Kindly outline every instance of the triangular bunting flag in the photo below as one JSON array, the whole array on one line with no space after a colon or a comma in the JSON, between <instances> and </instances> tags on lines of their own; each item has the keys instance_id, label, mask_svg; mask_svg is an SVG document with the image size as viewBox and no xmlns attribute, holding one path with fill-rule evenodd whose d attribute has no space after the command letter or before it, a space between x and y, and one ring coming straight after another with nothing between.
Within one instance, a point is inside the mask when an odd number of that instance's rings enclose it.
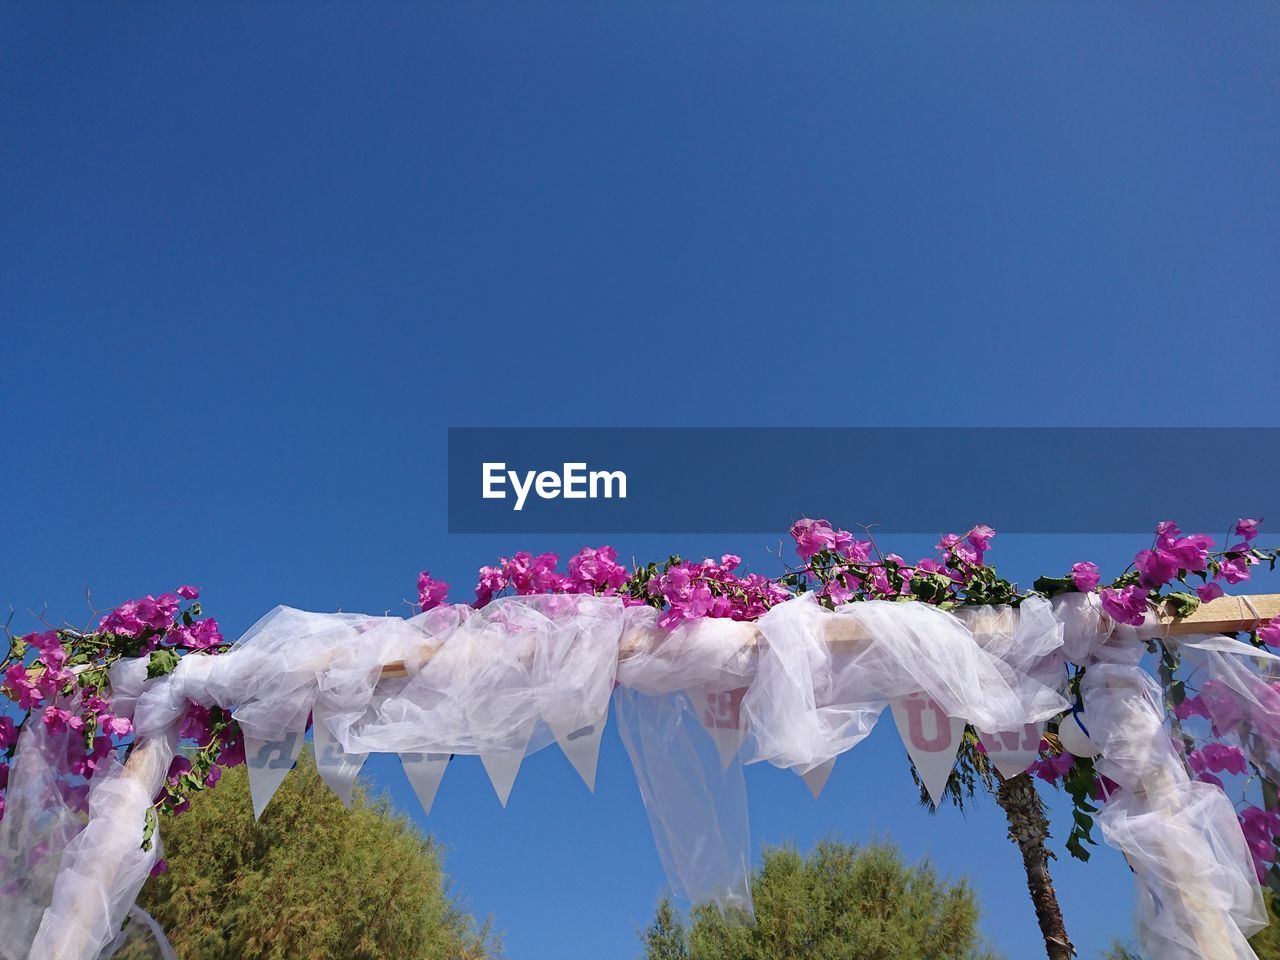
<instances>
[{"instance_id":1,"label":"triangular bunting flag","mask_svg":"<svg viewBox=\"0 0 1280 960\"><path fill-rule=\"evenodd\" d=\"M593 793L602 734L606 724L607 714L594 723L564 734L553 726L552 730L562 751L589 789Z\"/></svg>"},{"instance_id":2,"label":"triangular bunting flag","mask_svg":"<svg viewBox=\"0 0 1280 960\"><path fill-rule=\"evenodd\" d=\"M1045 724L1041 721L1027 724L1019 731L1008 731L991 734L981 733L981 742L989 758L1003 777L1010 778L1025 772L1039 757L1039 748Z\"/></svg>"},{"instance_id":3,"label":"triangular bunting flag","mask_svg":"<svg viewBox=\"0 0 1280 960\"><path fill-rule=\"evenodd\" d=\"M895 722L909 755L926 790L936 806L940 804L960 746L965 726L964 721L949 717L935 701L921 694L916 694L893 700L891 707Z\"/></svg>"},{"instance_id":4,"label":"triangular bunting flag","mask_svg":"<svg viewBox=\"0 0 1280 960\"><path fill-rule=\"evenodd\" d=\"M353 789L357 776L367 757L366 753L350 754L334 739L324 722L315 722L313 726L314 747L317 771L322 780L330 787L346 806L350 806Z\"/></svg>"},{"instance_id":5,"label":"triangular bunting flag","mask_svg":"<svg viewBox=\"0 0 1280 960\"><path fill-rule=\"evenodd\" d=\"M406 752L399 755L402 767L422 807L424 814L429 814L451 756L443 753L414 753Z\"/></svg>"},{"instance_id":6,"label":"triangular bunting flag","mask_svg":"<svg viewBox=\"0 0 1280 960\"><path fill-rule=\"evenodd\" d=\"M741 705L746 688L729 691L708 692L704 689L689 691L694 707L703 725L714 741L722 765L726 770L743 745L746 735L741 723Z\"/></svg>"},{"instance_id":7,"label":"triangular bunting flag","mask_svg":"<svg viewBox=\"0 0 1280 960\"><path fill-rule=\"evenodd\" d=\"M530 723L513 738L508 745L494 746L480 752L480 757L501 804L505 808L515 780L525 755L525 751L533 731L534 724Z\"/></svg>"},{"instance_id":8,"label":"triangular bunting flag","mask_svg":"<svg viewBox=\"0 0 1280 960\"><path fill-rule=\"evenodd\" d=\"M813 797L817 799L827 783L837 758L833 757L802 775L803 780Z\"/></svg>"},{"instance_id":9,"label":"triangular bunting flag","mask_svg":"<svg viewBox=\"0 0 1280 960\"><path fill-rule=\"evenodd\" d=\"M245 736L246 763L255 819L259 819L266 806L296 762L301 750L305 736L302 732L291 732L279 741L264 741Z\"/></svg>"}]
</instances>

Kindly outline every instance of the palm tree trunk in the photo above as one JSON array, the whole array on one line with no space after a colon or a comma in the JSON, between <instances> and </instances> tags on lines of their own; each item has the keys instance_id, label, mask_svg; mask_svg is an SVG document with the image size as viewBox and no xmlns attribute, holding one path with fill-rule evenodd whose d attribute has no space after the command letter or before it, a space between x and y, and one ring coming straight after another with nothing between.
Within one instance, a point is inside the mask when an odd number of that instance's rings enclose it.
<instances>
[{"instance_id":1,"label":"palm tree trunk","mask_svg":"<svg viewBox=\"0 0 1280 960\"><path fill-rule=\"evenodd\" d=\"M1009 824L1008 836L1020 848L1027 877L1028 887L1044 939L1048 960L1070 960L1077 954L1067 935L1062 914L1048 869L1048 861L1051 855L1045 844L1049 831L1043 804L1028 773L1001 780L996 795L997 804L1005 811Z\"/></svg>"}]
</instances>

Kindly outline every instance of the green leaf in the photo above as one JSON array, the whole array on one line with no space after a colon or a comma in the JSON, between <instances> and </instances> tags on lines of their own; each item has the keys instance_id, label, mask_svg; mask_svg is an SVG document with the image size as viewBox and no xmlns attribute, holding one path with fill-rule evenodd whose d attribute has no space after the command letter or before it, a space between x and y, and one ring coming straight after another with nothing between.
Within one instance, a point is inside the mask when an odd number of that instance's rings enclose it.
<instances>
[{"instance_id":1,"label":"green leaf","mask_svg":"<svg viewBox=\"0 0 1280 960\"><path fill-rule=\"evenodd\" d=\"M157 825L156 813L154 807L148 807L146 811L143 840L142 839L141 849L150 851L152 845L152 841Z\"/></svg>"},{"instance_id":2,"label":"green leaf","mask_svg":"<svg viewBox=\"0 0 1280 960\"><path fill-rule=\"evenodd\" d=\"M176 668L179 658L176 651L166 648L162 648L151 652L149 657L147 675L148 679L164 676L170 673Z\"/></svg>"},{"instance_id":3,"label":"green leaf","mask_svg":"<svg viewBox=\"0 0 1280 960\"><path fill-rule=\"evenodd\" d=\"M1200 605L1200 599L1195 595L1183 592L1173 592L1167 598L1175 616L1184 618L1195 612Z\"/></svg>"}]
</instances>

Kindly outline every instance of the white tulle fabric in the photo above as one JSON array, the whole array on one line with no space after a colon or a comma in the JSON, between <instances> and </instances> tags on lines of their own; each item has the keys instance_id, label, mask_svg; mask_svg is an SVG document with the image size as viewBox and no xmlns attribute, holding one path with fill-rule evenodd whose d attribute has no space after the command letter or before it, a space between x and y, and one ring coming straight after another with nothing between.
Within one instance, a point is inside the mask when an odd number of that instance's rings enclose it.
<instances>
[{"instance_id":1,"label":"white tulle fabric","mask_svg":"<svg viewBox=\"0 0 1280 960\"><path fill-rule=\"evenodd\" d=\"M1105 840L1123 852L1134 872L1137 889L1136 927L1145 955L1171 960L1245 960L1256 957L1246 939L1268 922L1245 841L1230 799L1216 786L1191 780L1166 730L1161 688L1139 665L1097 662L1089 667L1080 687L1089 716L1090 736L1102 751L1095 768L1121 787L1105 804L1098 818Z\"/></svg>"},{"instance_id":2,"label":"white tulle fabric","mask_svg":"<svg viewBox=\"0 0 1280 960\"><path fill-rule=\"evenodd\" d=\"M815 596L808 593L774 607L757 622L765 641L756 676L742 703L752 745L748 758L807 773L865 739L890 701L921 692L936 701L948 715L988 732L1021 730L1024 724L1054 716L1068 705L1055 688L1061 669L1062 628L1045 600L1031 599L1016 609L992 608L963 618L924 604L875 601L847 605L831 611L819 605ZM857 638L839 643L840 636Z\"/></svg>"},{"instance_id":3,"label":"white tulle fabric","mask_svg":"<svg viewBox=\"0 0 1280 960\"><path fill-rule=\"evenodd\" d=\"M4 909L0 911L0 957L10 960L45 958L95 958L112 943L161 851L158 836L146 850L142 845L146 813L173 757L174 737L168 732L141 744L129 769L112 759L100 766L89 783L71 773L67 762L69 731L52 734L38 722L23 731L11 776L8 811L0 826L0 848L3 858Z\"/></svg>"},{"instance_id":4,"label":"white tulle fabric","mask_svg":"<svg viewBox=\"0 0 1280 960\"><path fill-rule=\"evenodd\" d=\"M129 912L127 924L100 955L98 960L106 960L128 947L130 960L178 960L175 952L157 921L141 908L134 906Z\"/></svg>"},{"instance_id":5,"label":"white tulle fabric","mask_svg":"<svg viewBox=\"0 0 1280 960\"><path fill-rule=\"evenodd\" d=\"M0 856L12 877L0 917L0 958L91 960L110 948L159 849L141 850L142 814L162 783L188 702L230 708L248 738L266 743L303 735L309 721L350 758L373 752L479 755L491 772L496 757L513 773L523 756L575 733L601 727L611 699L672 889L694 901L714 901L732 917L750 916L750 840L742 761L763 761L804 774L865 739L888 703L918 693L984 732L1012 731L1062 712L1063 660L1088 665L1085 694L1093 737L1105 746L1099 768L1125 788L1100 816L1105 837L1128 854L1139 883L1142 935L1156 957L1201 956L1193 908L1218 918L1232 950L1258 921L1256 884L1231 806L1216 788L1190 782L1163 731L1163 714L1138 661L1156 626L1117 629L1089 597L951 614L917 603L867 602L827 611L809 594L778 604L754 625L706 619L663 630L653 609L590 596L504 597L479 610L451 605L408 619L274 609L220 657L187 656L168 677L147 680L145 661L116 663L111 672L113 711L133 718L138 742L128 765L99 773L92 782L87 822L56 794L60 746L50 734L24 730L11 780L8 815L0 823ZM1207 642L1189 648L1262 713L1280 714L1238 654ZM742 707L715 741L700 710L717 693ZM1192 876L1194 897L1181 889Z\"/></svg>"}]
</instances>

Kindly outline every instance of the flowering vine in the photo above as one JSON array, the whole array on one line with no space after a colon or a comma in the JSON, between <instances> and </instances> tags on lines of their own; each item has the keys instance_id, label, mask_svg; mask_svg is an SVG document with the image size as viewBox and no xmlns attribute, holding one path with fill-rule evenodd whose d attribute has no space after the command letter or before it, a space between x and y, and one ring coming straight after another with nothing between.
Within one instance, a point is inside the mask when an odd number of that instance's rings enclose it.
<instances>
[{"instance_id":1,"label":"flowering vine","mask_svg":"<svg viewBox=\"0 0 1280 960\"><path fill-rule=\"evenodd\" d=\"M503 595L570 593L618 597L624 603L655 607L665 628L706 617L753 621L777 603L809 591L827 608L870 600L929 603L943 609L984 605L1018 605L1028 597L1078 593L1096 594L1103 609L1119 623L1140 624L1154 608L1184 615L1247 579L1258 563L1275 567L1279 551L1256 546L1260 520L1240 519L1221 550L1207 534L1184 535L1171 520L1158 525L1153 542L1120 575L1105 583L1097 564L1081 560L1060 576L1039 577L1028 591L1001 577L986 558L996 531L985 525L939 538L933 555L913 562L882 550L870 535L860 537L821 519L804 518L790 527L799 563L774 577L741 572L741 558L731 554L695 561L672 555L663 561L627 566L608 545L580 550L561 568L557 554L520 552L479 570L473 604L480 607ZM170 673L182 655L217 655L228 647L215 620L203 616L197 589L184 585L173 592L122 603L84 631L63 627L11 638L0 664L0 690L10 701L0 713L0 818L12 759L21 730L37 722L52 732L71 731L63 794L82 810L93 773L132 744L132 721L111 711L107 670L121 658L147 657L150 678ZM1234 700L1209 681L1196 688L1183 676L1176 649L1157 640L1151 642L1175 727L1174 734L1193 777L1223 786L1225 775L1261 785L1262 802L1236 804L1260 876L1278 877L1275 837L1280 827L1280 778L1267 761L1271 748L1280 748L1280 682L1261 681L1258 695L1274 706L1262 717L1245 715ZM215 786L224 768L244 762L244 742L229 711L190 703L179 732L183 744L152 810L175 815L188 808L192 794ZM1062 786L1073 799L1073 826L1066 848L1086 860L1095 805L1116 787L1097 777L1091 760L1063 752L1052 723L1031 773L1047 783ZM948 792L957 802L994 777L975 730L967 732ZM418 577L418 604L425 611L447 602L450 586L424 570ZM1280 647L1280 622L1246 633L1253 645ZM1078 667L1067 688L1076 695L1082 670Z\"/></svg>"},{"instance_id":2,"label":"flowering vine","mask_svg":"<svg viewBox=\"0 0 1280 960\"><path fill-rule=\"evenodd\" d=\"M473 603L481 607L504 594L581 593L620 597L626 603L649 604L661 610L660 624L671 628L685 620L709 617L754 620L774 604L811 590L827 608L867 600L920 601L949 610L964 606L1017 605L1030 596L1052 597L1066 593L1095 594L1103 610L1117 622L1139 626L1153 610L1187 616L1202 604L1225 594L1222 584L1235 585L1251 579L1251 567L1264 563L1274 570L1280 551L1256 546L1261 520L1244 518L1233 524L1226 549L1216 550L1213 537L1203 534L1184 535L1172 520L1158 524L1152 545L1137 554L1129 568L1106 584L1096 563L1080 560L1061 576L1041 576L1028 591L1001 577L985 557L997 532L984 524L939 538L934 555L911 562L894 553L882 553L871 536L859 537L822 519L803 518L789 529L801 564L774 578L736 572L742 560L733 554L694 563L675 555L662 562L629 568L619 563L612 547L586 548L571 558L561 573L557 554L516 553L480 570ZM1088 860L1097 805L1118 787L1096 773L1092 759L1063 751L1052 722L1031 775L1067 791L1072 800L1072 825L1065 846L1075 858ZM1280 682L1266 689L1275 699L1274 739L1262 744L1255 739L1273 732L1267 725L1246 729L1252 748L1188 741L1183 745L1192 775L1217 784L1220 772L1243 772L1245 748L1261 758L1272 743L1280 749ZM1241 823L1261 872L1277 863L1275 836L1280 832L1280 789L1253 763L1265 795L1262 808L1238 802ZM947 791L952 800L961 804L982 783L994 787L994 774L976 730L967 728ZM1188 710L1207 710L1201 698L1186 700L1186 681L1179 678L1176 652L1158 639L1149 648L1159 657L1160 674L1174 719ZM450 586L424 572L419 577L419 603L424 611L445 602ZM1280 647L1280 623L1270 623L1245 634L1254 645ZM1214 735L1239 735L1241 723L1229 723L1220 713ZM1078 699L1083 668L1077 667L1067 681L1067 692Z\"/></svg>"},{"instance_id":3,"label":"flowering vine","mask_svg":"<svg viewBox=\"0 0 1280 960\"><path fill-rule=\"evenodd\" d=\"M185 585L169 593L128 601L98 617L96 623L82 630L64 626L8 639L8 649L0 660L0 690L12 704L0 717L0 813L3 817L9 770L21 732L30 724L39 723L51 734L70 732L57 786L63 800L73 809L86 813L89 783L97 771L107 767L133 744L132 719L111 712L108 670L120 659L146 657L148 678L160 677L174 670L181 656L216 655L228 648L215 619L203 616L197 588ZM192 793L215 786L224 768L244 761L244 749L237 725L226 710L192 704L188 707L179 731L182 747L153 806L144 843L148 843L155 824L155 813L177 814L187 809Z\"/></svg>"}]
</instances>

